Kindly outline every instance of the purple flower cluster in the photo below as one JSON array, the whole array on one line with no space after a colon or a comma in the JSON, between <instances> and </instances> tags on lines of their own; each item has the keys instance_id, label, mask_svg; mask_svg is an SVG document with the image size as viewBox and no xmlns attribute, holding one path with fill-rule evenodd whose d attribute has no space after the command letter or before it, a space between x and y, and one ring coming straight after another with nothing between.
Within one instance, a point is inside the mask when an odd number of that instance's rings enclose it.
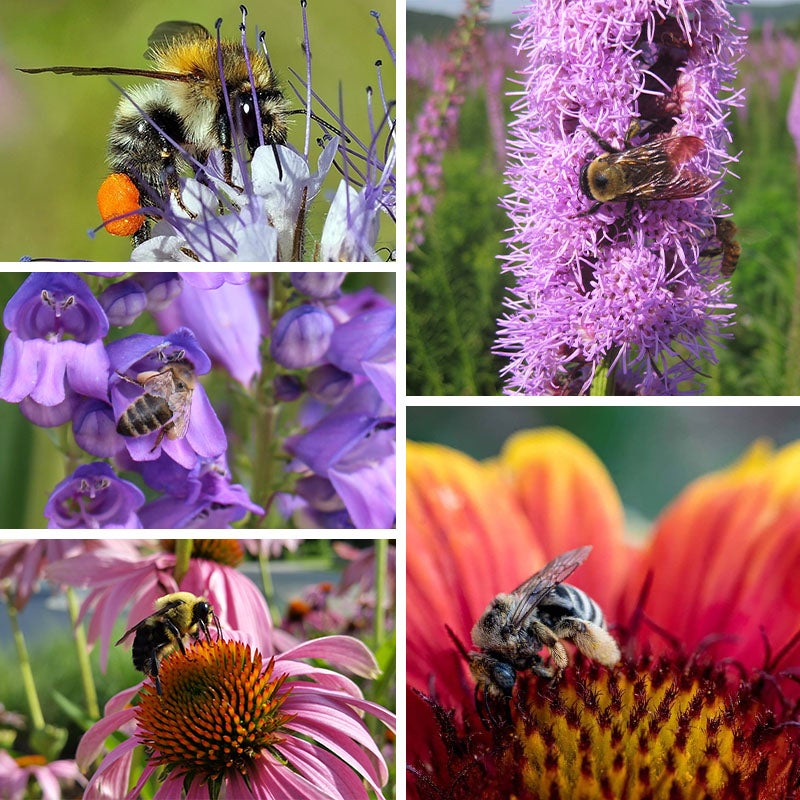
<instances>
[{"instance_id":1,"label":"purple flower cluster","mask_svg":"<svg viewBox=\"0 0 800 800\"><path fill-rule=\"evenodd\" d=\"M460 86L465 95L482 94L485 100L486 114L498 167L501 171L505 163L506 138L504 102L505 85L510 75L521 68L521 59L506 31L499 29L485 30L481 39L471 51L467 66L469 71L462 74ZM446 40L416 38L407 45L407 79L409 83L409 94L413 97L412 81L426 97L434 90L440 74L444 72L450 54Z\"/></svg>"},{"instance_id":2,"label":"purple flower cluster","mask_svg":"<svg viewBox=\"0 0 800 800\"><path fill-rule=\"evenodd\" d=\"M394 307L371 289L347 296L340 289L345 273L296 273L290 282L276 274L251 278L245 273L158 273L92 280L97 296L81 276L68 273L35 273L26 278L5 309L4 322L9 331L0 368L0 398L18 404L23 415L38 426L54 427L71 421L74 441L63 454L81 465L54 489L44 512L52 528L139 527L158 528L225 527L249 514L262 515L264 511L232 477L229 462L253 483L266 474L277 474L272 484L253 486L255 497L266 501L280 491L289 513L309 508L303 520L318 525L334 519L337 525L391 527L395 514L394 469L395 340ZM229 461L227 427L256 424L268 403L274 412L304 395L299 422L286 415L282 444L293 461L291 471L246 469L240 453ZM254 419L236 422L226 405L222 424L199 378L211 372L213 362L227 371L250 399L241 403ZM110 324L126 327L145 311L152 313L163 334L135 333L107 342ZM130 472L148 487L148 495L116 473ZM323 509L316 502L321 490L329 494ZM250 442L249 456L259 451L259 442ZM275 395L265 401L264 387ZM268 450L263 458L281 458ZM247 450L239 432L236 443Z\"/></svg>"},{"instance_id":3,"label":"purple flower cluster","mask_svg":"<svg viewBox=\"0 0 800 800\"><path fill-rule=\"evenodd\" d=\"M518 49L526 58L509 140L508 195L503 201L512 225L504 267L517 278L506 316L501 319L496 351L510 360L504 370L509 394L584 393L600 389L610 393L669 394L698 390L702 363L716 361L714 347L732 321L728 282L720 281L719 266L703 255L715 244L715 219L728 214L717 187L735 158L725 152L731 138L725 120L742 95L730 88L744 46L725 4L716 0L637 0L633 2L576 0L566 3L544 0L529 5L517 23ZM647 202L606 202L594 213L579 184L582 167L599 153L598 136L619 150L680 136L701 138L704 147L687 168L715 181L711 191L685 199L650 197ZM640 133L628 144L624 138L636 119ZM685 167L676 160L663 169L677 171Z\"/></svg>"},{"instance_id":4,"label":"purple flower cluster","mask_svg":"<svg viewBox=\"0 0 800 800\"><path fill-rule=\"evenodd\" d=\"M274 327L270 353L277 363L289 371L276 376L276 393L287 392L294 398L303 398L300 417L306 431L287 437L284 447L293 458L290 468L297 476L293 495L281 497L284 509L303 527L349 527L385 529L395 524L396 319L394 306L370 289L344 297L333 291L329 277L319 273L292 276L295 288L307 295L308 301L289 310ZM293 371L300 369L308 370L302 378Z\"/></svg>"},{"instance_id":5,"label":"purple flower cluster","mask_svg":"<svg viewBox=\"0 0 800 800\"><path fill-rule=\"evenodd\" d=\"M423 244L425 223L435 206L442 179L442 158L452 139L465 95L462 83L470 72L469 63L485 30L489 0L469 0L448 40L448 55L436 77L430 95L411 126L407 152L407 251L411 252Z\"/></svg>"}]
</instances>

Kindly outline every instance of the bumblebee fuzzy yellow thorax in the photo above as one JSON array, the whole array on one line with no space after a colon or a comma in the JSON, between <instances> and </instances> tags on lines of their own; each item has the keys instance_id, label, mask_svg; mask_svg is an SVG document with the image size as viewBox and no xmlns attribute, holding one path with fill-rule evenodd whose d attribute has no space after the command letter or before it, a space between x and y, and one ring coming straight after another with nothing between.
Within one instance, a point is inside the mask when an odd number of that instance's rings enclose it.
<instances>
[{"instance_id":1,"label":"bumblebee fuzzy yellow thorax","mask_svg":"<svg viewBox=\"0 0 800 800\"><path fill-rule=\"evenodd\" d=\"M149 54L157 70L190 76L193 80L169 82L169 106L183 121L188 141L201 147L207 144L207 139L215 135L214 130L217 117L224 105L217 41L211 38L201 39L188 37L175 39L170 43L154 47ZM222 69L229 95L251 92L250 76L241 43L221 41L220 46ZM252 75L256 87L260 90L277 88L277 81L264 56L258 52L248 51Z\"/></svg>"},{"instance_id":2,"label":"bumblebee fuzzy yellow thorax","mask_svg":"<svg viewBox=\"0 0 800 800\"><path fill-rule=\"evenodd\" d=\"M624 192L624 179L618 166L609 163L605 156L600 156L584 166L584 171L581 177L584 192L594 199L600 202L612 201Z\"/></svg>"}]
</instances>

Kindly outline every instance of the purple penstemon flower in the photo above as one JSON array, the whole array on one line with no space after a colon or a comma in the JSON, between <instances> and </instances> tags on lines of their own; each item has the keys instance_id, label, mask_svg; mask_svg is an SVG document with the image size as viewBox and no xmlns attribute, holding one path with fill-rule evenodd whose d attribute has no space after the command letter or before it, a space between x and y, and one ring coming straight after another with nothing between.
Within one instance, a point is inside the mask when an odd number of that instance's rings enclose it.
<instances>
[{"instance_id":1,"label":"purple penstemon flower","mask_svg":"<svg viewBox=\"0 0 800 800\"><path fill-rule=\"evenodd\" d=\"M12 403L20 403L21 412L34 423L47 426L60 425L70 417L74 396L78 394L105 400L108 395L109 362L102 339L108 333L109 323L105 313L85 282L74 273L34 273L27 278L9 301L3 312L3 321L10 334L5 344L0 372L0 398Z\"/></svg>"},{"instance_id":2,"label":"purple penstemon flower","mask_svg":"<svg viewBox=\"0 0 800 800\"><path fill-rule=\"evenodd\" d=\"M527 58L509 140L510 162L506 172L511 191L503 202L513 224L504 267L517 278L506 316L500 320L496 351L510 360L504 371L508 394L583 393L600 390L610 393L668 394L698 390L703 362L716 362L714 346L732 322L728 283L720 280L719 267L702 258L715 242L716 219L728 213L719 196L720 182L736 159L725 152L731 136L724 123L730 109L742 96L729 88L744 45L724 4L698 0L638 0L632 3L594 3L578 0L564 4L548 0L529 5L517 23L518 48ZM711 191L659 196L631 202L606 202L593 211L593 203L581 190L581 171L589 159L603 154L597 135L619 150L666 140L667 172L686 169L707 179ZM703 147L690 158L674 154L681 149L670 137L700 138ZM639 123L639 133L626 142L633 120Z\"/></svg>"},{"instance_id":3,"label":"purple penstemon flower","mask_svg":"<svg viewBox=\"0 0 800 800\"><path fill-rule=\"evenodd\" d=\"M99 462L81 466L56 486L45 506L44 515L48 520L48 527L61 529L82 528L142 528L137 512L145 502L144 494L133 484L118 477L107 463Z\"/></svg>"}]
</instances>

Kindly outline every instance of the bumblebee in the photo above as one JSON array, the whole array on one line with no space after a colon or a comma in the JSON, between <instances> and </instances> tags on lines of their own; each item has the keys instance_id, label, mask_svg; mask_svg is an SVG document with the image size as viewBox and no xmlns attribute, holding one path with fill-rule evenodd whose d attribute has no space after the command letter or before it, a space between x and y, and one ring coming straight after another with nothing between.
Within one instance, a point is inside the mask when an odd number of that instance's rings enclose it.
<instances>
[{"instance_id":1,"label":"bumblebee","mask_svg":"<svg viewBox=\"0 0 800 800\"><path fill-rule=\"evenodd\" d=\"M639 146L630 147L630 139L640 131L638 122L634 122L626 133L624 149L619 150L593 132L588 132L606 154L598 156L592 155L581 168L579 183L584 195L595 201L590 209L577 216L583 216L595 213L603 203L624 200L629 202L680 199L694 197L706 192L713 184L710 178L694 170L680 166L701 152L705 146L703 140L695 136L672 136L656 139Z\"/></svg>"},{"instance_id":2,"label":"bumblebee","mask_svg":"<svg viewBox=\"0 0 800 800\"><path fill-rule=\"evenodd\" d=\"M125 381L143 388L144 392L128 406L118 420L116 429L119 434L131 437L138 437L159 431L150 453L158 447L165 436L173 440L185 436L189 424L193 392L196 385L196 378L192 365L181 357L167 362L160 370L139 373L134 380L118 370L117 375Z\"/></svg>"},{"instance_id":3,"label":"bumblebee","mask_svg":"<svg viewBox=\"0 0 800 800\"><path fill-rule=\"evenodd\" d=\"M162 694L159 672L160 662L175 650L186 653L184 641L188 636L198 641L201 633L210 642L209 623L212 619L220 636L219 621L213 609L206 599L187 592L178 592L163 596L155 602L155 612L142 620L127 631L115 644L119 645L135 632L132 649L133 664L136 669L153 678L158 695Z\"/></svg>"},{"instance_id":4,"label":"bumblebee","mask_svg":"<svg viewBox=\"0 0 800 800\"><path fill-rule=\"evenodd\" d=\"M217 41L202 24L172 20L158 25L150 36L145 56L155 65L153 69L63 66L20 70L27 73L49 73L78 75L127 75L153 79L157 82L128 89L118 105L109 136L108 159L112 174L121 176L112 183L125 185L126 198L123 205L111 201L108 194L117 188L104 185L98 200L105 221L119 215L121 209L134 212L142 197L148 205L161 205L171 194L183 209L178 174L188 170L200 174L212 150L221 149L224 180L232 186L234 142L244 140L251 154L260 145L259 130L265 144L282 144L286 142L288 106L275 75L265 55L248 49L246 56L241 42ZM113 234L128 235L133 227L137 243L149 237L144 217L128 214L134 221L116 220L106 226ZM231 111L226 107L226 93Z\"/></svg>"},{"instance_id":5,"label":"bumblebee","mask_svg":"<svg viewBox=\"0 0 800 800\"><path fill-rule=\"evenodd\" d=\"M737 227L731 219L714 217L715 235L720 244L716 247L708 248L701 251L700 256L711 257L722 255L720 265L720 274L727 279L734 273L741 253L741 246L736 239Z\"/></svg>"},{"instance_id":6,"label":"bumblebee","mask_svg":"<svg viewBox=\"0 0 800 800\"><path fill-rule=\"evenodd\" d=\"M476 681L476 699L480 690L486 700L506 699L511 696L518 672L529 670L545 678L557 678L568 665L567 651L560 640L569 640L587 657L607 666L614 666L621 659L618 644L607 631L603 614L597 603L581 590L563 582L588 556L592 548L587 546L561 554L510 593L497 595L489 604L471 631L472 641L479 652L469 652L468 659L471 672ZM539 654L543 646L548 648L552 665L546 665Z\"/></svg>"}]
</instances>

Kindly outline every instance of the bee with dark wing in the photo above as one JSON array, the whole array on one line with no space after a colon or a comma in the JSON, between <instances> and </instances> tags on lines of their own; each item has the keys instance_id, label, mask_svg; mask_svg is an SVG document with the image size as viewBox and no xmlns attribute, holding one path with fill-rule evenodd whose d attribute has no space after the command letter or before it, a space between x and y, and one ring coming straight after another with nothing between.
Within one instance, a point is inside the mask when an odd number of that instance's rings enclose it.
<instances>
[{"instance_id":1,"label":"bee with dark wing","mask_svg":"<svg viewBox=\"0 0 800 800\"><path fill-rule=\"evenodd\" d=\"M182 357L167 361L161 369L139 373L134 380L118 370L117 375L126 382L140 387L145 391L127 407L117 422L117 432L123 436L138 437L159 431L150 453L157 448L165 436L173 440L185 436L189 424L193 392L196 385L196 377L192 365Z\"/></svg>"},{"instance_id":2,"label":"bee with dark wing","mask_svg":"<svg viewBox=\"0 0 800 800\"><path fill-rule=\"evenodd\" d=\"M562 553L509 594L498 594L491 602L473 628L471 634L473 643L479 652L469 652L468 657L471 672L476 681L476 697L480 689L485 699L510 698L518 673L527 669L545 678L558 677L568 665L567 652L561 640L571 641L585 656L607 666L614 666L620 660L620 651L616 642L607 631L603 614L596 602L579 589L563 582L588 556L592 548L588 546ZM552 665L546 665L539 654L543 646L548 648Z\"/></svg>"},{"instance_id":3,"label":"bee with dark wing","mask_svg":"<svg viewBox=\"0 0 800 800\"><path fill-rule=\"evenodd\" d=\"M184 641L188 636L198 641L201 633L210 641L209 622L213 619L219 637L220 633L219 621L213 609L206 599L187 592L178 592L163 596L155 602L156 611L142 620L124 633L115 645L120 644L132 634L135 633L132 649L133 667L149 676L153 676L158 695L162 693L159 675L159 666L161 661L170 654L178 649L182 654L186 652Z\"/></svg>"},{"instance_id":4,"label":"bee with dark wing","mask_svg":"<svg viewBox=\"0 0 800 800\"><path fill-rule=\"evenodd\" d=\"M640 129L635 121L626 133L624 149L619 150L593 132L588 132L606 153L599 156L592 155L580 169L580 187L584 194L595 201L590 209L577 216L585 216L595 213L603 203L614 201L648 201L690 198L703 194L712 186L712 180L694 169L682 166L705 148L703 140L695 136L672 136L656 139L636 147L630 147L630 140Z\"/></svg>"}]
</instances>

